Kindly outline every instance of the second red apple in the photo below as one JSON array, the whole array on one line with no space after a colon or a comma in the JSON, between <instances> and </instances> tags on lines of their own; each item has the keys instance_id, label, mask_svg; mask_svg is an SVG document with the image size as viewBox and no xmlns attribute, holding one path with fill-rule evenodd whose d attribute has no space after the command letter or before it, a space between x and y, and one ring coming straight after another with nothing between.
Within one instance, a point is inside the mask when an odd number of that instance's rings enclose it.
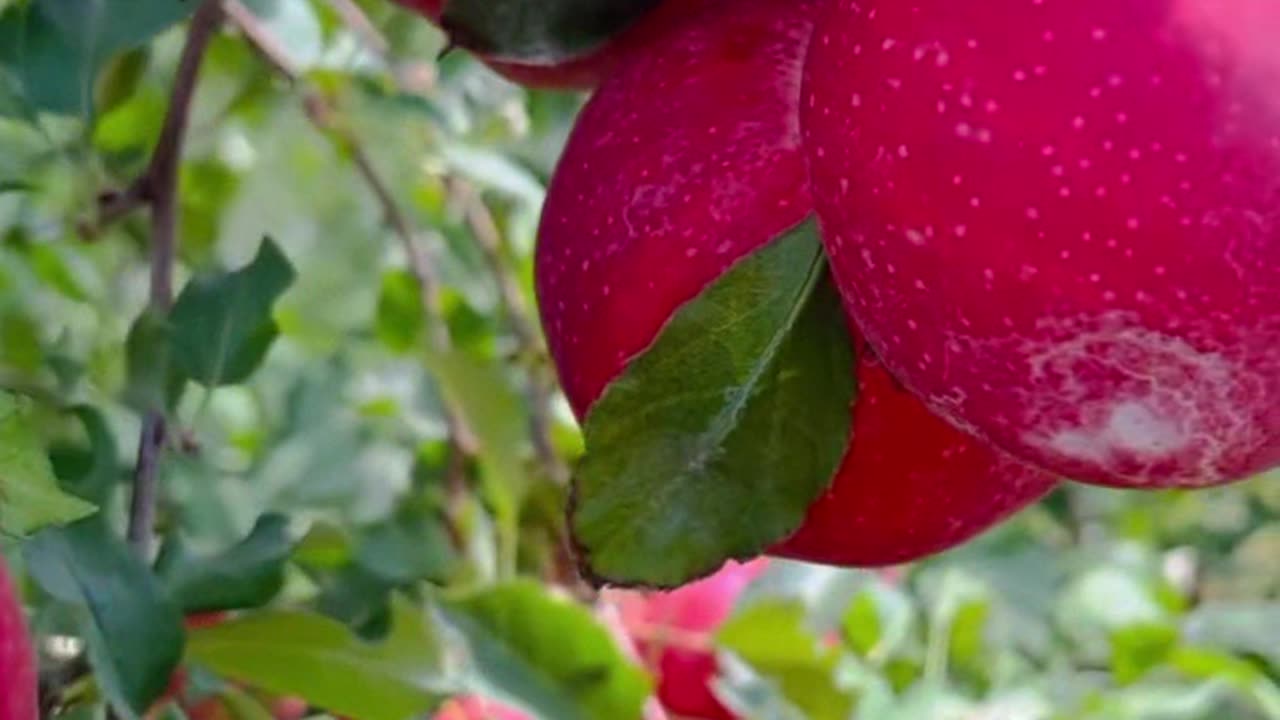
<instances>
[{"instance_id":1,"label":"second red apple","mask_svg":"<svg viewBox=\"0 0 1280 720\"><path fill-rule=\"evenodd\" d=\"M802 112L818 210L838 283L856 320L891 372L946 416L1026 460L1073 479L1122 486L1201 486L1241 479L1280 464L1280 115L1280 4L1272 0L912 0L834 0L825 14L808 60Z\"/></svg>"}]
</instances>

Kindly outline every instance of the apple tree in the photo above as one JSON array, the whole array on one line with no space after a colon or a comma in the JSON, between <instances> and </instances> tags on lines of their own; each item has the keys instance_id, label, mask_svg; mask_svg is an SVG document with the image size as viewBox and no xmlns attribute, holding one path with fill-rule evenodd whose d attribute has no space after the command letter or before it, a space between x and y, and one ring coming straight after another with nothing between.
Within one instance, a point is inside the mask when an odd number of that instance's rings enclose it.
<instances>
[{"instance_id":1,"label":"apple tree","mask_svg":"<svg viewBox=\"0 0 1280 720\"><path fill-rule=\"evenodd\" d=\"M1270 0L918 0L0 0L0 720L110 718L436 720L1112 720L1280 718L1280 484L1266 475L1280 460L1280 367L1273 358L1280 268L1280 9Z\"/></svg>"}]
</instances>

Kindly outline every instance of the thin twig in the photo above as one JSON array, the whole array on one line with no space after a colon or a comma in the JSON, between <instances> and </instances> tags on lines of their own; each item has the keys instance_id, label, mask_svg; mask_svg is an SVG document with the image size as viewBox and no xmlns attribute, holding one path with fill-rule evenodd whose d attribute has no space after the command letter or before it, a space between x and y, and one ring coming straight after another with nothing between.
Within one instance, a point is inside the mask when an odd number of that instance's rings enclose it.
<instances>
[{"instance_id":1,"label":"thin twig","mask_svg":"<svg viewBox=\"0 0 1280 720\"><path fill-rule=\"evenodd\" d=\"M386 61L390 51L390 44L364 12L353 0L328 0L329 4L368 49Z\"/></svg>"},{"instance_id":2,"label":"thin twig","mask_svg":"<svg viewBox=\"0 0 1280 720\"><path fill-rule=\"evenodd\" d=\"M276 37L258 18L251 10L238 0L225 0L223 5L227 18L249 41L253 48L287 80L294 82L300 80L300 71L289 56L287 51Z\"/></svg>"},{"instance_id":3,"label":"thin twig","mask_svg":"<svg viewBox=\"0 0 1280 720\"><path fill-rule=\"evenodd\" d=\"M98 197L98 216L96 225L92 230L91 234L96 234L97 230L113 224L148 203L145 183L138 179L122 191L107 192Z\"/></svg>"},{"instance_id":4,"label":"thin twig","mask_svg":"<svg viewBox=\"0 0 1280 720\"><path fill-rule=\"evenodd\" d=\"M488 268L496 283L504 310L516 338L521 358L527 367L531 433L535 454L545 474L555 482L565 485L569 477L569 469L556 451L552 439L552 406L555 389L555 379L546 360L546 352L521 291L504 259L502 234L482 197L463 179L453 176L448 178L451 195L462 209L467 223L485 258ZM395 70L395 64L389 53L390 45L364 13L352 0L328 0L369 51L377 55L385 66L394 70L396 81L403 91L415 92L406 75Z\"/></svg>"},{"instance_id":5,"label":"thin twig","mask_svg":"<svg viewBox=\"0 0 1280 720\"><path fill-rule=\"evenodd\" d=\"M145 174L124 194L131 203L146 203L151 209L150 306L153 311L163 316L168 314L173 302L173 268L176 251L178 213L177 204L178 174L191 107L200 68L206 48L222 22L222 11L218 0L205 0L193 16L180 60L164 125ZM129 542L144 559L150 555L158 495L158 468L168 433L166 418L163 409L155 408L146 413L139 442L127 534ZM122 205L111 212L121 214L132 208Z\"/></svg>"},{"instance_id":6,"label":"thin twig","mask_svg":"<svg viewBox=\"0 0 1280 720\"><path fill-rule=\"evenodd\" d=\"M443 307L440 281L431 260L420 242L412 222L396 200L388 184L377 170L367 150L354 134L334 120L335 109L328 99L313 89L306 87L300 71L271 31L239 0L226 0L226 15L265 60L284 78L302 88L302 98L306 115L315 127L344 149L351 157L359 174L377 201L386 224L401 243L411 273L419 290L419 301L423 310L429 347L436 353L448 353L453 345ZM466 473L467 460L477 452L477 442L461 412L447 401L443 411L450 453L445 475L449 493L451 530L456 544L462 543L462 533L456 526L456 517L467 492Z\"/></svg>"},{"instance_id":7,"label":"thin twig","mask_svg":"<svg viewBox=\"0 0 1280 720\"><path fill-rule=\"evenodd\" d=\"M545 361L546 353L540 335L533 322L522 292L505 260L503 236L492 214L479 193L464 179L452 175L448 180L451 196L461 209L472 235L482 251L490 272L497 286L502 305L517 342L519 355L528 368L531 433L535 451L543 469L550 478L562 484L568 481L569 470L556 451L552 439L552 409L554 380Z\"/></svg>"},{"instance_id":8,"label":"thin twig","mask_svg":"<svg viewBox=\"0 0 1280 720\"><path fill-rule=\"evenodd\" d=\"M401 62L391 56L391 44L354 0L328 0L329 4L366 49L375 56L392 75L398 89L411 94L423 94L431 90L437 83L435 63L418 61Z\"/></svg>"}]
</instances>

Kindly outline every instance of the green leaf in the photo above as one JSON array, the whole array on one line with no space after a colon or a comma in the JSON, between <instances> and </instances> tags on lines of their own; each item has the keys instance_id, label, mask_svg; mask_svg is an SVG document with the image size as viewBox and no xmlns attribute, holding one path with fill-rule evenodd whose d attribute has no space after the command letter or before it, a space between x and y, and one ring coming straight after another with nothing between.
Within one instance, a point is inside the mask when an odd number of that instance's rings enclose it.
<instances>
[{"instance_id":1,"label":"green leaf","mask_svg":"<svg viewBox=\"0 0 1280 720\"><path fill-rule=\"evenodd\" d=\"M1203 683L1181 685L1165 682L1144 683L1124 688L1106 696L1099 713L1089 716L1108 720L1205 720L1239 716L1235 714L1225 714L1230 706L1225 702L1229 689L1225 683L1217 680L1211 680Z\"/></svg>"},{"instance_id":2,"label":"green leaf","mask_svg":"<svg viewBox=\"0 0 1280 720\"><path fill-rule=\"evenodd\" d=\"M192 12L197 3L191 0L37 0L27 5L10 6L0 13L0 64L9 66L16 90L26 110L36 109L64 115L88 115L93 98L93 85L99 69L113 54L138 46Z\"/></svg>"},{"instance_id":3,"label":"green leaf","mask_svg":"<svg viewBox=\"0 0 1280 720\"><path fill-rule=\"evenodd\" d=\"M374 328L378 337L387 348L399 353L408 353L416 347L423 330L424 316L418 283L408 271L396 270L384 274L378 301Z\"/></svg>"},{"instance_id":4,"label":"green leaf","mask_svg":"<svg viewBox=\"0 0 1280 720\"><path fill-rule=\"evenodd\" d=\"M221 693L221 699L234 720L274 720L274 715L260 702L245 692L234 687L228 686Z\"/></svg>"},{"instance_id":5,"label":"green leaf","mask_svg":"<svg viewBox=\"0 0 1280 720\"><path fill-rule=\"evenodd\" d=\"M0 533L23 536L47 526L72 522L92 514L96 508L91 504L66 493L59 488L49 457L31 425L30 409L27 401L5 392L0 392Z\"/></svg>"},{"instance_id":6,"label":"green leaf","mask_svg":"<svg viewBox=\"0 0 1280 720\"><path fill-rule=\"evenodd\" d=\"M37 188L32 184L24 180L16 179L0 179L0 195L23 193L34 191ZM0 109L0 115L4 114L2 109Z\"/></svg>"},{"instance_id":7,"label":"green leaf","mask_svg":"<svg viewBox=\"0 0 1280 720\"><path fill-rule=\"evenodd\" d=\"M356 562L367 571L392 584L403 584L425 579L438 581L445 579L454 559L450 538L438 518L421 513L405 514L363 530L356 552Z\"/></svg>"},{"instance_id":8,"label":"green leaf","mask_svg":"<svg viewBox=\"0 0 1280 720\"><path fill-rule=\"evenodd\" d=\"M120 53L106 62L95 84L95 105L99 116L109 113L125 102L134 95L144 77L150 61L150 54L147 48L136 48L126 52Z\"/></svg>"},{"instance_id":9,"label":"green leaf","mask_svg":"<svg viewBox=\"0 0 1280 720\"><path fill-rule=\"evenodd\" d=\"M400 720L429 711L445 692L438 634L423 612L398 599L393 604L393 620L388 637L375 644L362 641L345 626L327 617L298 611L260 611L221 624L191 631L187 656L227 678L242 681L272 693L298 696L315 706L363 720Z\"/></svg>"},{"instance_id":10,"label":"green leaf","mask_svg":"<svg viewBox=\"0 0 1280 720\"><path fill-rule=\"evenodd\" d=\"M0 363L32 373L36 372L46 360L45 352L42 346L41 332L31 317L21 313L0 311Z\"/></svg>"},{"instance_id":11,"label":"green leaf","mask_svg":"<svg viewBox=\"0 0 1280 720\"><path fill-rule=\"evenodd\" d=\"M882 635L881 621L879 613L879 608L874 595L869 591L863 591L858 594L845 613L842 624L844 637L853 650L865 658L878 645Z\"/></svg>"},{"instance_id":12,"label":"green leaf","mask_svg":"<svg viewBox=\"0 0 1280 720\"><path fill-rule=\"evenodd\" d=\"M725 623L717 633L716 640L721 647L734 653L779 690L788 702L804 712L805 717L815 720L846 720L852 711L854 699L835 684L835 672L838 656L834 651L820 649L817 639L805 625L805 608L801 603L790 601L764 601L748 607Z\"/></svg>"},{"instance_id":13,"label":"green leaf","mask_svg":"<svg viewBox=\"0 0 1280 720\"><path fill-rule=\"evenodd\" d=\"M104 60L117 52L136 47L190 15L199 3L194 0L36 0L36 6L60 31L64 37L86 57Z\"/></svg>"},{"instance_id":14,"label":"green leaf","mask_svg":"<svg viewBox=\"0 0 1280 720\"><path fill-rule=\"evenodd\" d=\"M60 600L86 608L89 658L101 686L118 710L131 718L140 716L164 690L181 657L184 638L182 617L147 567L114 534L99 516L62 528L45 529L24 547L27 567L45 589Z\"/></svg>"},{"instance_id":15,"label":"green leaf","mask_svg":"<svg viewBox=\"0 0 1280 720\"><path fill-rule=\"evenodd\" d=\"M185 383L185 376L173 365L172 358L170 323L157 311L147 308L139 315L131 326L126 337L125 350L127 377L123 393L125 402L140 412L172 408L176 404Z\"/></svg>"},{"instance_id":16,"label":"green leaf","mask_svg":"<svg viewBox=\"0 0 1280 720\"><path fill-rule=\"evenodd\" d=\"M45 285L62 293L69 298L81 302L88 302L89 298L78 277L69 264L70 255L65 249L55 245L40 243L31 245L27 250L30 265L38 277Z\"/></svg>"},{"instance_id":17,"label":"green leaf","mask_svg":"<svg viewBox=\"0 0 1280 720\"><path fill-rule=\"evenodd\" d=\"M177 366L189 377L208 387L239 383L248 378L261 363L278 333L272 312L275 302L292 284L295 278L294 269L275 243L266 238L251 263L240 270L195 278L182 290L170 317L172 357Z\"/></svg>"},{"instance_id":18,"label":"green leaf","mask_svg":"<svg viewBox=\"0 0 1280 720\"><path fill-rule=\"evenodd\" d=\"M986 597L964 600L955 609L949 623L947 651L948 666L953 674L965 680L985 688L991 670L986 652L986 640L985 633L991 608L990 602Z\"/></svg>"},{"instance_id":19,"label":"green leaf","mask_svg":"<svg viewBox=\"0 0 1280 720\"><path fill-rule=\"evenodd\" d=\"M1206 647L1192 647L1171 648L1166 657L1170 666L1191 678L1208 680L1212 679L1226 680L1238 687L1247 688L1265 677L1260 669L1248 661L1234 656L1225 651Z\"/></svg>"},{"instance_id":20,"label":"green leaf","mask_svg":"<svg viewBox=\"0 0 1280 720\"><path fill-rule=\"evenodd\" d=\"M842 618L841 626L846 643L857 653L874 666L883 666L896 653L901 652L911 639L916 619L911 597L903 589L884 582L873 582L859 592L850 603Z\"/></svg>"},{"instance_id":21,"label":"green leaf","mask_svg":"<svg viewBox=\"0 0 1280 720\"><path fill-rule=\"evenodd\" d=\"M1177 629L1169 624L1155 623L1144 623L1121 628L1112 634L1112 671L1117 683L1124 685L1134 683L1152 669L1164 663L1177 646L1179 638Z\"/></svg>"},{"instance_id":22,"label":"green leaf","mask_svg":"<svg viewBox=\"0 0 1280 720\"><path fill-rule=\"evenodd\" d=\"M1280 718L1280 689L1263 670L1249 661L1218 650L1198 647L1182 647L1170 651L1168 659L1169 665L1190 678L1204 680L1216 683L1228 683L1239 693L1252 699L1267 718Z\"/></svg>"},{"instance_id":23,"label":"green leaf","mask_svg":"<svg viewBox=\"0 0 1280 720\"><path fill-rule=\"evenodd\" d=\"M530 446L528 418L523 399L515 389L503 366L495 361L483 360L456 349L445 353L427 353L426 358L427 367L440 385L441 391L451 406L460 412L478 445L485 496L498 521L503 556L509 572L515 563L520 503L527 492L530 479L525 470L524 459Z\"/></svg>"},{"instance_id":24,"label":"green leaf","mask_svg":"<svg viewBox=\"0 0 1280 720\"><path fill-rule=\"evenodd\" d=\"M354 552L352 540L342 526L331 522L316 521L294 548L294 560L302 564L320 568L334 569L342 566L350 561Z\"/></svg>"},{"instance_id":25,"label":"green leaf","mask_svg":"<svg viewBox=\"0 0 1280 720\"><path fill-rule=\"evenodd\" d=\"M72 410L83 426L89 445L87 450L79 448L61 448L51 454L55 470L62 487L76 496L101 507L107 504L120 477L120 465L116 441L102 413L91 405L81 405Z\"/></svg>"},{"instance_id":26,"label":"green leaf","mask_svg":"<svg viewBox=\"0 0 1280 720\"><path fill-rule=\"evenodd\" d=\"M168 543L158 563L161 575L171 595L185 613L192 613L260 607L270 602L284 586L285 565L292 551L293 543L287 532L289 522L283 515L261 516L249 535L234 546L214 556L203 558L190 558L177 540Z\"/></svg>"},{"instance_id":27,"label":"green leaf","mask_svg":"<svg viewBox=\"0 0 1280 720\"><path fill-rule=\"evenodd\" d=\"M811 502L829 485L847 444L850 430L850 406L855 393L851 341L838 298L826 275L825 261L813 222L806 223L739 263L673 316L651 347L614 380L588 416L585 428L586 453L575 479L571 524L587 574L615 583L674 586L714 570L726 559L752 557L798 528Z\"/></svg>"},{"instance_id":28,"label":"green leaf","mask_svg":"<svg viewBox=\"0 0 1280 720\"><path fill-rule=\"evenodd\" d=\"M7 66L10 87L4 94L12 96L0 106L8 114L30 119L36 110L67 115L87 115L93 62L83 49L75 46L37 6L19 4L0 10L0 66Z\"/></svg>"},{"instance_id":29,"label":"green leaf","mask_svg":"<svg viewBox=\"0 0 1280 720\"><path fill-rule=\"evenodd\" d=\"M1238 603L1216 602L1200 606L1184 619L1184 631L1188 642L1213 646L1241 653L1256 654L1280 670L1280 644L1276 641L1280 636L1280 603Z\"/></svg>"},{"instance_id":30,"label":"green leaf","mask_svg":"<svg viewBox=\"0 0 1280 720\"><path fill-rule=\"evenodd\" d=\"M594 720L598 718L638 718L650 687L643 673L624 659L615 642L584 607L552 596L533 582L522 581L498 587L441 605L442 614L465 638L469 652L467 672L463 682L469 691L519 706L543 720Z\"/></svg>"},{"instance_id":31,"label":"green leaf","mask_svg":"<svg viewBox=\"0 0 1280 720\"><path fill-rule=\"evenodd\" d=\"M441 23L454 43L490 57L531 64L552 65L585 55L599 48L658 5L658 0L445 0Z\"/></svg>"}]
</instances>

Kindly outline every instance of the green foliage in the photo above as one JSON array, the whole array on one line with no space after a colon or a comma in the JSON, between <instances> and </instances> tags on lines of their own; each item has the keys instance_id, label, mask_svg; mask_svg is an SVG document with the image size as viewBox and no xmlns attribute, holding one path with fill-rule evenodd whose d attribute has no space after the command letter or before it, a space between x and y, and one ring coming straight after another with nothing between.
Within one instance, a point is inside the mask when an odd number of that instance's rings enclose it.
<instances>
[{"instance_id":1,"label":"green foliage","mask_svg":"<svg viewBox=\"0 0 1280 720\"><path fill-rule=\"evenodd\" d=\"M853 387L851 341L833 289L825 279L826 267L814 223L808 222L736 265L699 296L675 313L649 349L618 377L592 409L585 428L586 452L575 480L571 524L588 572L611 582L673 587L715 569L728 557L751 557L783 539L799 526L809 505L830 483L846 447Z\"/></svg>"},{"instance_id":2,"label":"green foliage","mask_svg":"<svg viewBox=\"0 0 1280 720\"><path fill-rule=\"evenodd\" d=\"M182 616L147 567L119 540L101 519L95 516L66 527L45 529L24 547L28 566L45 591L58 601L74 607L88 643L88 656L104 693L125 717L139 717L162 692L181 655L183 642Z\"/></svg>"},{"instance_id":3,"label":"green foliage","mask_svg":"<svg viewBox=\"0 0 1280 720\"><path fill-rule=\"evenodd\" d=\"M245 539L218 554L206 557L192 557L180 538L174 538L166 543L156 564L157 571L163 580L170 596L185 613L201 613L266 606L283 588L285 565L293 547L287 532L287 519L279 515L268 515L259 519L252 531Z\"/></svg>"},{"instance_id":4,"label":"green foliage","mask_svg":"<svg viewBox=\"0 0 1280 720\"><path fill-rule=\"evenodd\" d=\"M336 713L350 714L371 720L400 720L430 708L437 695L445 690L440 683L443 662L435 627L421 612L402 600L394 602L388 635L373 644L359 638L339 622L315 614L293 611L267 611L192 632L188 648L188 657L230 678L242 679L274 692L301 696Z\"/></svg>"},{"instance_id":5,"label":"green foliage","mask_svg":"<svg viewBox=\"0 0 1280 720\"><path fill-rule=\"evenodd\" d=\"M136 47L190 13L195 3L179 0L40 0L29 4L14 4L0 8L0 66L11 81L12 105L10 113L28 117L40 111L74 115L87 115L93 112L94 84L104 63L121 52ZM7 114L0 102L0 115Z\"/></svg>"},{"instance_id":6,"label":"green foliage","mask_svg":"<svg viewBox=\"0 0 1280 720\"><path fill-rule=\"evenodd\" d=\"M195 278L182 290L169 317L170 356L178 369L188 377L207 387L241 383L248 378L261 363L278 334L278 328L271 316L272 306L294 281L293 268L275 243L267 238L251 263L238 271Z\"/></svg>"},{"instance_id":7,"label":"green foliage","mask_svg":"<svg viewBox=\"0 0 1280 720\"><path fill-rule=\"evenodd\" d=\"M622 657L610 636L595 622L587 610L562 598L555 598L533 583L517 582L444 603L440 610L451 626L468 638L471 651L463 682L467 690L501 698L534 714L540 720L568 720L638 716L649 686L643 675Z\"/></svg>"},{"instance_id":8,"label":"green foliage","mask_svg":"<svg viewBox=\"0 0 1280 720\"><path fill-rule=\"evenodd\" d=\"M52 466L32 425L33 420L28 403L8 393L0 392L0 502L0 532L13 535L23 535L46 525L71 522L92 513L94 507L59 490Z\"/></svg>"},{"instance_id":9,"label":"green foliage","mask_svg":"<svg viewBox=\"0 0 1280 720\"><path fill-rule=\"evenodd\" d=\"M793 527L838 460L846 435L802 431L849 422L850 361L808 226L746 261L684 311L589 420L586 439L552 385L546 349L521 331L537 325L530 279L538 206L581 96L518 90L460 51L441 57L443 34L383 0L358 0L367 29L324 0L256 0L246 3L300 74L282 83L239 31L220 32L206 54L179 174L177 305L168 313L148 307L151 229L146 211L99 223L97 198L130 186L147 165L168 105L190 0L0 0L0 547L18 577L41 650L50 717L183 717L191 708L161 697L179 663L189 679L184 701L218 697L235 718L265 718L276 695L300 695L313 715L394 720L427 716L448 696L481 692L547 720L636 720L653 684L613 635L608 606L574 582L564 510L570 491L557 464L578 469L577 535L599 575L672 583L764 546ZM1280 483L1266 479L1203 492L1127 493L1079 487L1062 490L999 529L953 552L889 572L847 571L774 560L718 631L697 639L720 658L716 694L747 718L881 720L1280 720ZM157 557L140 558L124 541L143 413L164 411L170 431L158 462ZM490 28L507 54L537 61L583 52L600 34L557 35L571 0L521 26ZM360 164L380 177L439 285L435 309L426 308L400 236ZM498 4L452 0L451 9L485 23ZM183 629L183 615L230 610L224 623ZM497 227L498 248L478 242L475 211ZM461 418L469 437L450 442L448 417ZM777 352L744 353L736 333ZM704 356L693 377L681 353Z\"/></svg>"},{"instance_id":10,"label":"green foliage","mask_svg":"<svg viewBox=\"0 0 1280 720\"><path fill-rule=\"evenodd\" d=\"M719 630L717 638L719 645L742 659L777 692L781 695L798 715L816 720L841 720L848 717L853 707L853 697L836 686L834 672L839 656L834 647L820 648L818 639L806 626L806 609L801 603L793 602L763 602L750 606Z\"/></svg>"}]
</instances>

